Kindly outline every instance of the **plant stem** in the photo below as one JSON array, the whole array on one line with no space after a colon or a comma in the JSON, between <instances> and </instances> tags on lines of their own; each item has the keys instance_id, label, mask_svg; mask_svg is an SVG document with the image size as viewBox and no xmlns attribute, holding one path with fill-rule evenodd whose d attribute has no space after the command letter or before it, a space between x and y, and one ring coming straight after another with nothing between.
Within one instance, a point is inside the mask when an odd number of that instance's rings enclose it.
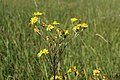
<instances>
[{"instance_id":1,"label":"plant stem","mask_svg":"<svg viewBox=\"0 0 120 80\"><path fill-rule=\"evenodd\" d=\"M36 0L33 0L37 10L38 10L38 6Z\"/></svg>"},{"instance_id":2,"label":"plant stem","mask_svg":"<svg viewBox=\"0 0 120 80\"><path fill-rule=\"evenodd\" d=\"M56 63L56 53L54 54L53 63L54 64L53 68L54 80L55 80L56 72L56 65L55 67Z\"/></svg>"}]
</instances>

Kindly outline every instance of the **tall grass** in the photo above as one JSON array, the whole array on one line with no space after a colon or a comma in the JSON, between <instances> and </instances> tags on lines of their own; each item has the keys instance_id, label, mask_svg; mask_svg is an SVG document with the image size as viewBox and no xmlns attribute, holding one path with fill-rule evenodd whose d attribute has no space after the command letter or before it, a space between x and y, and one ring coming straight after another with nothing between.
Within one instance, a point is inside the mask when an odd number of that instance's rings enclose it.
<instances>
[{"instance_id":1,"label":"tall grass","mask_svg":"<svg viewBox=\"0 0 120 80\"><path fill-rule=\"evenodd\" d=\"M89 76L92 74L92 70L96 68L100 68L101 69L101 73L105 74L108 78L110 80L119 80L120 78L120 4L119 6L120 1L118 0L37 0L38 10L43 12L46 14L46 18L51 22L55 20L59 21L61 23L65 26L69 27L70 21L68 20L72 17L75 17L80 18L89 24L89 29L85 31L82 35L78 36L77 40L71 42L70 47L67 47L63 57L64 61L63 66L63 73L67 71L68 70L70 66L76 65L82 73L84 68L86 72L86 78L82 78L88 80L89 80ZM33 32L33 28L29 26L29 22L31 15L34 11L37 11L33 0L0 0L0 80L34 80L48 80L51 76L49 65L42 60L44 59L37 59L36 56L40 48L41 43L38 35ZM99 36L95 34L99 34L101 36ZM72 80L74 79L70 78L68 79ZM102 36L103 38L99 37Z\"/></svg>"}]
</instances>

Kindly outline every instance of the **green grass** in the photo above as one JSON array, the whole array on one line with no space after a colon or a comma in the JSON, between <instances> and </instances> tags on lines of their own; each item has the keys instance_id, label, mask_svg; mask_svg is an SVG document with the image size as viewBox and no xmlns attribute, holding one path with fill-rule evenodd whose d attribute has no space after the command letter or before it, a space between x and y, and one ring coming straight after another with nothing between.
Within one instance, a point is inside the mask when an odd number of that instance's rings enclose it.
<instances>
[{"instance_id":1,"label":"green grass","mask_svg":"<svg viewBox=\"0 0 120 80\"><path fill-rule=\"evenodd\" d=\"M92 74L92 70L96 68L100 68L101 69L101 73L106 75L107 76L109 80L119 80L120 78L120 4L119 6L120 1L118 0L37 0L38 7L38 11L41 11L45 13L46 17L50 23L56 20L61 23L65 26L69 27L70 21L69 19L72 17L76 17L79 18L89 24L89 28L85 30L83 34L79 36L77 40L73 41L72 42L66 49L64 53L65 55L63 56L64 64L62 65L63 71L61 72L65 73L68 70L70 66L75 65L77 66L80 71L82 71L82 67L86 70L88 79L83 78L82 80L89 80L89 76ZM29 26L29 21L33 12L37 11L33 0L0 0L0 80L49 80L49 79L52 74L51 74L49 66L47 62L44 62L44 59L37 59L36 56L39 51L41 44L39 36L33 32L33 28ZM108 42L108 43L100 37L96 35L97 33L104 37ZM73 80L72 78L69 80Z\"/></svg>"}]
</instances>

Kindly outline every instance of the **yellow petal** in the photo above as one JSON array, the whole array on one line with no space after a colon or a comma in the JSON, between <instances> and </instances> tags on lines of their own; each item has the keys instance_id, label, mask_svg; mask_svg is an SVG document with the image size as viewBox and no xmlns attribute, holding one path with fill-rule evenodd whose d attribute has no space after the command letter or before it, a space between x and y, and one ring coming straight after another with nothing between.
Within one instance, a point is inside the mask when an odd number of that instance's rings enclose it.
<instances>
[{"instance_id":1,"label":"yellow petal","mask_svg":"<svg viewBox=\"0 0 120 80\"><path fill-rule=\"evenodd\" d=\"M73 23L77 21L79 19L75 18L71 18L71 22Z\"/></svg>"}]
</instances>

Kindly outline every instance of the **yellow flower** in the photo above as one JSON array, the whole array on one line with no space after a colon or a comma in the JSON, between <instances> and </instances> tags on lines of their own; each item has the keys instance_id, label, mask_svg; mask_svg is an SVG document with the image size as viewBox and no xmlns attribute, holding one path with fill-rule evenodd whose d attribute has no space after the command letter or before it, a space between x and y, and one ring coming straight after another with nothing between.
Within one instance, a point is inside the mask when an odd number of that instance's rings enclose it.
<instances>
[{"instance_id":1,"label":"yellow flower","mask_svg":"<svg viewBox=\"0 0 120 80\"><path fill-rule=\"evenodd\" d=\"M44 53L45 55L49 53L47 49L42 49L44 50L40 50L40 52L36 55L39 57L41 57Z\"/></svg>"},{"instance_id":2,"label":"yellow flower","mask_svg":"<svg viewBox=\"0 0 120 80\"><path fill-rule=\"evenodd\" d=\"M81 27L83 25L81 24L77 24L78 27Z\"/></svg>"},{"instance_id":3,"label":"yellow flower","mask_svg":"<svg viewBox=\"0 0 120 80\"><path fill-rule=\"evenodd\" d=\"M39 30L35 25L34 30L34 32L39 32Z\"/></svg>"},{"instance_id":4,"label":"yellow flower","mask_svg":"<svg viewBox=\"0 0 120 80\"><path fill-rule=\"evenodd\" d=\"M31 17L30 24L34 25L38 20L38 18L37 17L33 17L32 19Z\"/></svg>"},{"instance_id":5,"label":"yellow flower","mask_svg":"<svg viewBox=\"0 0 120 80\"><path fill-rule=\"evenodd\" d=\"M56 25L61 24L59 23L56 21L55 21L51 24Z\"/></svg>"},{"instance_id":6,"label":"yellow flower","mask_svg":"<svg viewBox=\"0 0 120 80\"><path fill-rule=\"evenodd\" d=\"M60 30L59 27L58 29L57 27L56 30L59 34Z\"/></svg>"},{"instance_id":7,"label":"yellow flower","mask_svg":"<svg viewBox=\"0 0 120 80\"><path fill-rule=\"evenodd\" d=\"M55 80L63 80L62 77L63 76L55 76ZM53 75L50 79L50 80L54 80L54 76Z\"/></svg>"},{"instance_id":8,"label":"yellow flower","mask_svg":"<svg viewBox=\"0 0 120 80\"><path fill-rule=\"evenodd\" d=\"M41 16L43 14L40 12L34 12L34 14L32 15L37 16Z\"/></svg>"},{"instance_id":9,"label":"yellow flower","mask_svg":"<svg viewBox=\"0 0 120 80\"><path fill-rule=\"evenodd\" d=\"M81 26L83 28L87 28L89 26L85 23L82 23Z\"/></svg>"},{"instance_id":10,"label":"yellow flower","mask_svg":"<svg viewBox=\"0 0 120 80\"><path fill-rule=\"evenodd\" d=\"M43 53L42 49L37 55L39 57L41 57Z\"/></svg>"},{"instance_id":11,"label":"yellow flower","mask_svg":"<svg viewBox=\"0 0 120 80\"><path fill-rule=\"evenodd\" d=\"M34 31L35 32L37 32L37 28L35 26Z\"/></svg>"},{"instance_id":12,"label":"yellow flower","mask_svg":"<svg viewBox=\"0 0 120 80\"><path fill-rule=\"evenodd\" d=\"M47 31L51 31L54 27L55 26L49 25L48 24Z\"/></svg>"},{"instance_id":13,"label":"yellow flower","mask_svg":"<svg viewBox=\"0 0 120 80\"><path fill-rule=\"evenodd\" d=\"M76 32L77 31L81 28L78 26L74 26L72 30Z\"/></svg>"},{"instance_id":14,"label":"yellow flower","mask_svg":"<svg viewBox=\"0 0 120 80\"><path fill-rule=\"evenodd\" d=\"M77 70L76 66L73 66L73 71L76 71Z\"/></svg>"},{"instance_id":15,"label":"yellow flower","mask_svg":"<svg viewBox=\"0 0 120 80\"><path fill-rule=\"evenodd\" d=\"M72 71L71 67L67 72L69 73L72 72Z\"/></svg>"},{"instance_id":16,"label":"yellow flower","mask_svg":"<svg viewBox=\"0 0 120 80\"><path fill-rule=\"evenodd\" d=\"M43 49L43 52L45 55L49 53L47 49Z\"/></svg>"},{"instance_id":17,"label":"yellow flower","mask_svg":"<svg viewBox=\"0 0 120 80\"><path fill-rule=\"evenodd\" d=\"M95 76L99 76L100 75L100 71L96 69L94 70L93 71L93 75Z\"/></svg>"},{"instance_id":18,"label":"yellow flower","mask_svg":"<svg viewBox=\"0 0 120 80\"><path fill-rule=\"evenodd\" d=\"M79 19L75 18L71 18L71 22L73 23L77 21Z\"/></svg>"},{"instance_id":19,"label":"yellow flower","mask_svg":"<svg viewBox=\"0 0 120 80\"><path fill-rule=\"evenodd\" d=\"M65 30L65 35L69 34L69 31L67 30Z\"/></svg>"}]
</instances>

